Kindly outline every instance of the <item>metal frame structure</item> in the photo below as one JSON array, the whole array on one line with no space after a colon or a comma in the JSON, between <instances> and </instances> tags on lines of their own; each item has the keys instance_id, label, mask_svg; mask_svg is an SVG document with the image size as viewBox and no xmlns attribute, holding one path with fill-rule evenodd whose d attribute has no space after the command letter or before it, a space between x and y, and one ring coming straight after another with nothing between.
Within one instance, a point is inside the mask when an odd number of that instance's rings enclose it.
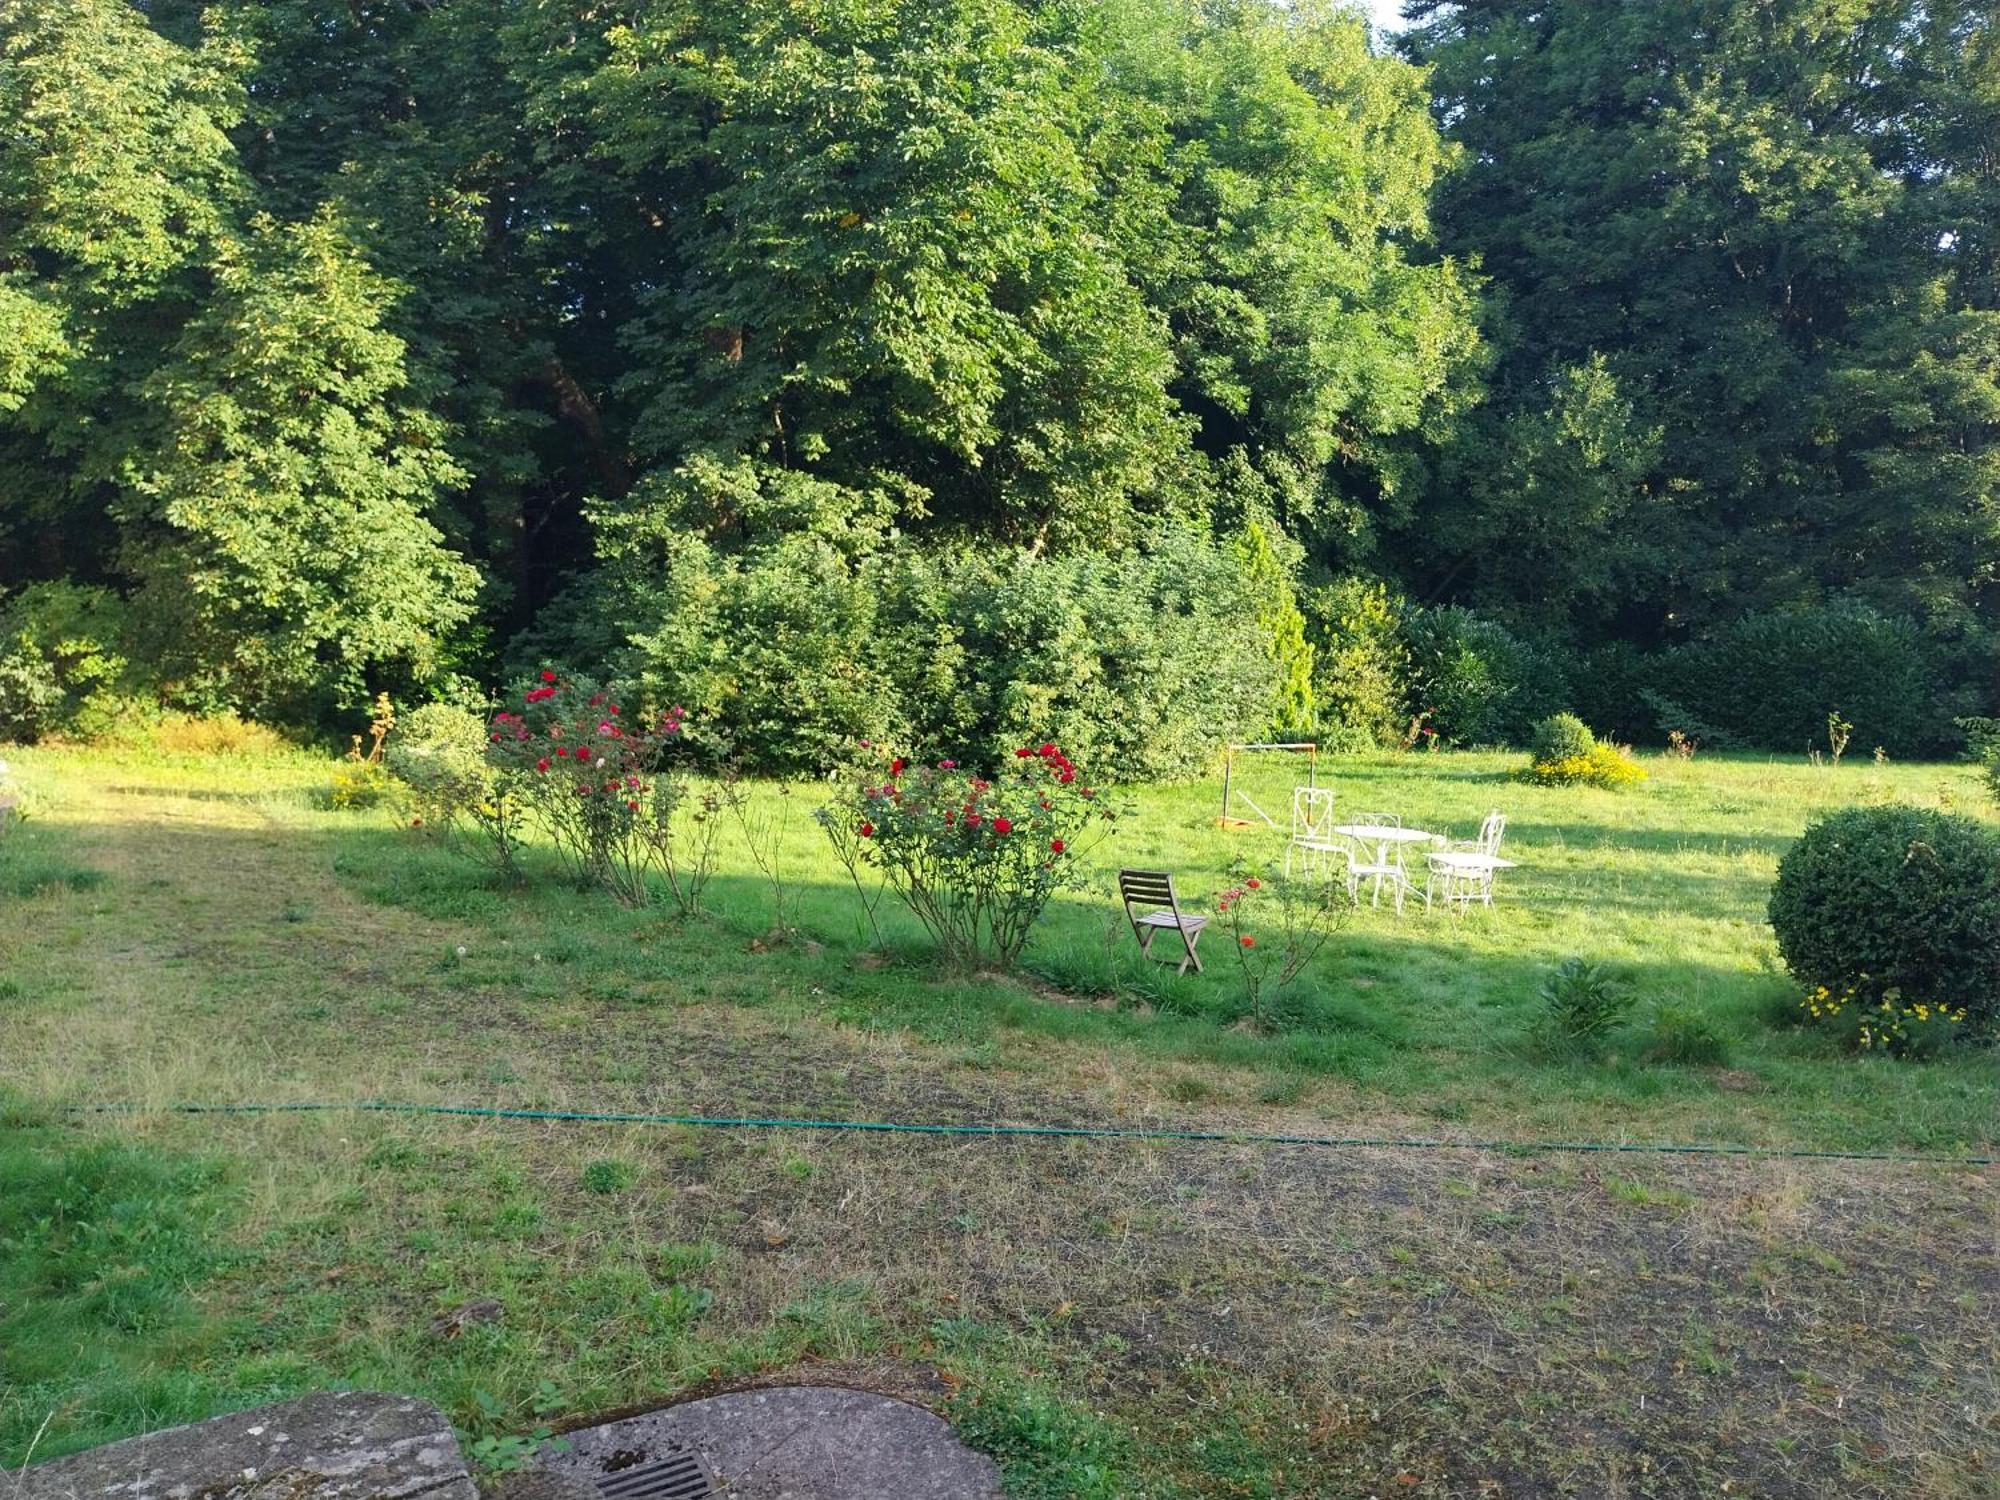
<instances>
[{"instance_id":1,"label":"metal frame structure","mask_svg":"<svg viewBox=\"0 0 2000 1500\"><path fill-rule=\"evenodd\" d=\"M1215 820L1216 826L1226 828L1247 828L1253 826L1249 819L1235 816L1231 812L1232 794L1251 810L1268 828L1277 829L1279 825L1242 789L1233 787L1233 766L1235 756L1241 752L1276 751L1304 753L1308 756L1307 787L1315 787L1318 747L1316 742L1250 742L1226 744L1224 751L1224 773L1220 810Z\"/></svg>"}]
</instances>

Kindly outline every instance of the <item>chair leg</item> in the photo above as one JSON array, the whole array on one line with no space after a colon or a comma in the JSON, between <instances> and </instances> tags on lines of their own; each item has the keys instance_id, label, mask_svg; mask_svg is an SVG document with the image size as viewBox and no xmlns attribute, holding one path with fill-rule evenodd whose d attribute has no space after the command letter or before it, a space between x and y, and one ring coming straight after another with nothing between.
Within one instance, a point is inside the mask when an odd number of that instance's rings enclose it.
<instances>
[{"instance_id":1,"label":"chair leg","mask_svg":"<svg viewBox=\"0 0 2000 1500\"><path fill-rule=\"evenodd\" d=\"M1182 928L1181 933L1185 950L1185 957L1177 972L1184 976L1191 964L1198 975L1203 972L1201 963L1195 949L1203 929L1198 929L1191 934Z\"/></svg>"}]
</instances>

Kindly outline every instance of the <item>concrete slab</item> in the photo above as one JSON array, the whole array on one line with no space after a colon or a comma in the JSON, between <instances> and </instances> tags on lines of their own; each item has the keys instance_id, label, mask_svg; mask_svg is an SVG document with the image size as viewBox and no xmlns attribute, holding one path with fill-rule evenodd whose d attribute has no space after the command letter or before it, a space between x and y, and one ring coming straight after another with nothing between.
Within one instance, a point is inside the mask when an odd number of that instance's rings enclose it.
<instances>
[{"instance_id":1,"label":"concrete slab","mask_svg":"<svg viewBox=\"0 0 2000 1500\"><path fill-rule=\"evenodd\" d=\"M479 1500L450 1424L434 1405L412 1398L365 1392L319 1394L149 1434L29 1467L16 1476L0 1476L0 1500Z\"/></svg>"},{"instance_id":2,"label":"concrete slab","mask_svg":"<svg viewBox=\"0 0 2000 1500\"><path fill-rule=\"evenodd\" d=\"M740 1500L1001 1500L1000 1475L993 1461L964 1447L946 1422L918 1406L869 1393L829 1387L779 1387L723 1395L568 1434L569 1450L538 1456L538 1467L594 1479L684 1446L705 1457L718 1482L717 1495Z\"/></svg>"}]
</instances>

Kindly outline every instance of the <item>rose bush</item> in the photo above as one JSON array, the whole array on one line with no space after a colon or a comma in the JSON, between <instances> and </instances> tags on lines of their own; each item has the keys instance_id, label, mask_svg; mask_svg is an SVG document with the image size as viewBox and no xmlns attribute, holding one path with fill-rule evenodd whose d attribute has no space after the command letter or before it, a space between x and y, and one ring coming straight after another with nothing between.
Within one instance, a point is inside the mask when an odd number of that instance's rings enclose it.
<instances>
[{"instance_id":1,"label":"rose bush","mask_svg":"<svg viewBox=\"0 0 2000 1500\"><path fill-rule=\"evenodd\" d=\"M1035 922L1057 890L1083 888L1083 855L1121 811L1108 796L1088 783L1054 743L1016 749L992 775L968 770L949 758L916 766L863 745L864 757L835 778L836 795L815 814L859 888L862 870L871 870L904 902L932 936L946 962L958 967L1009 967L1016 962Z\"/></svg>"},{"instance_id":2,"label":"rose bush","mask_svg":"<svg viewBox=\"0 0 2000 1500\"><path fill-rule=\"evenodd\" d=\"M1344 924L1352 903L1335 899L1331 883L1270 877L1240 858L1230 866L1231 885L1215 893L1211 903L1235 961L1244 996L1243 1018L1260 1031L1277 1029L1277 1015L1271 1000L1300 977Z\"/></svg>"},{"instance_id":3,"label":"rose bush","mask_svg":"<svg viewBox=\"0 0 2000 1500\"><path fill-rule=\"evenodd\" d=\"M666 753L682 732L682 712L677 706L651 719L626 708L619 688L543 670L537 682L520 694L520 711L498 712L489 723L486 756L498 798L519 801L548 833L561 861L580 886L607 889L629 904L642 904L652 898L651 875L661 873L677 904L692 912L713 862L713 827L689 839L676 830L676 817L690 799L688 781L667 768ZM712 825L714 809L703 804L694 814L703 825Z\"/></svg>"}]
</instances>

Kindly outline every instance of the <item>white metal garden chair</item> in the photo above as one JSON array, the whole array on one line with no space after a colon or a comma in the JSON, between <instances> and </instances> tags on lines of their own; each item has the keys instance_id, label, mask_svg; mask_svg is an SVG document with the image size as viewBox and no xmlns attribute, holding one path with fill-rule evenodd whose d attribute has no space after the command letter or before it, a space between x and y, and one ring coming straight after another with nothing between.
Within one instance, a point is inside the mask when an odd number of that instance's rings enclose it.
<instances>
[{"instance_id":1,"label":"white metal garden chair","mask_svg":"<svg viewBox=\"0 0 2000 1500\"><path fill-rule=\"evenodd\" d=\"M1488 813L1475 840L1457 841L1444 850L1429 854L1425 899L1427 911L1436 899L1442 899L1448 908L1466 909L1475 901L1491 907L1495 875L1501 869L1513 867L1513 862L1501 858L1498 853L1506 825L1506 817L1497 810Z\"/></svg>"},{"instance_id":2,"label":"white metal garden chair","mask_svg":"<svg viewBox=\"0 0 2000 1500\"><path fill-rule=\"evenodd\" d=\"M1332 831L1335 815L1335 798L1332 788L1303 786L1294 788L1292 803L1292 827L1286 853L1284 869L1288 879L1292 874L1295 857L1299 860L1308 875L1315 874L1324 868L1330 859L1344 855L1346 845Z\"/></svg>"},{"instance_id":3,"label":"white metal garden chair","mask_svg":"<svg viewBox=\"0 0 2000 1500\"><path fill-rule=\"evenodd\" d=\"M1372 812L1358 815L1344 825L1349 831L1342 851L1346 865L1346 885L1350 899L1358 905L1360 887L1365 882L1373 881L1371 905L1378 907L1385 884L1391 889L1396 912L1401 915L1405 894L1413 888L1404 861L1402 842L1366 840L1351 830L1361 828L1401 829L1401 817L1397 814Z\"/></svg>"}]
</instances>

